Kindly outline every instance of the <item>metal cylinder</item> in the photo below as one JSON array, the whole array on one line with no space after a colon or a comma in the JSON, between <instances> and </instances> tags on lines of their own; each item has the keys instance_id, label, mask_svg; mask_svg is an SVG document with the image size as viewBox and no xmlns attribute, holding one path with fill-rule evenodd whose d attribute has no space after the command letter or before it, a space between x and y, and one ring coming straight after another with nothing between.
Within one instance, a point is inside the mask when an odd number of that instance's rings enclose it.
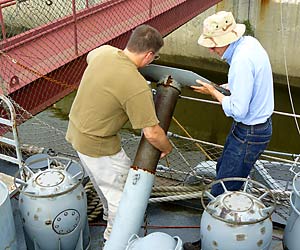
<instances>
[{"instance_id":1,"label":"metal cylinder","mask_svg":"<svg viewBox=\"0 0 300 250\"><path fill-rule=\"evenodd\" d=\"M295 175L295 176L293 180L293 192L291 193L290 200L290 206L291 204L290 212L284 232L283 241L284 249L289 250L298 250L299 248L299 240L298 238L300 234L300 172Z\"/></svg>"},{"instance_id":2,"label":"metal cylinder","mask_svg":"<svg viewBox=\"0 0 300 250\"><path fill-rule=\"evenodd\" d=\"M202 250L218 249L223 250L233 249L254 250L269 250L272 240L272 222L270 218L269 218L262 222L253 224L245 225L235 225L218 220L217 220L205 211L202 215L201 222L201 230Z\"/></svg>"},{"instance_id":3,"label":"metal cylinder","mask_svg":"<svg viewBox=\"0 0 300 250\"><path fill-rule=\"evenodd\" d=\"M169 126L172 119L173 114L180 92L180 85L170 77L165 77L167 78L162 79L162 83L158 83L157 92L155 96L155 105L157 116L160 122L159 124L166 132L169 128ZM139 168L145 169L151 172L155 172L157 164L159 160L160 156L160 151L150 144L144 136L142 136L136 155L134 161L133 166L137 166Z\"/></svg>"},{"instance_id":4,"label":"metal cylinder","mask_svg":"<svg viewBox=\"0 0 300 250\"><path fill-rule=\"evenodd\" d=\"M300 211L296 208L295 203L295 199L296 197L294 191L291 195L290 200L291 210L290 208L290 213L284 232L283 241L284 249L287 250L298 250L299 248L299 238L298 240L300 233Z\"/></svg>"},{"instance_id":5,"label":"metal cylinder","mask_svg":"<svg viewBox=\"0 0 300 250\"><path fill-rule=\"evenodd\" d=\"M272 194L270 197L272 204L269 206L264 203L264 197L271 194L270 190L261 184L252 180L248 179L234 177L219 180L209 184L211 186L217 183L221 183L224 189L224 193L216 197L212 196L208 191L205 191L210 200L207 206L204 203L203 196L200 198L205 209L202 215L200 233L202 250L209 250L214 249L225 250L232 249L255 250L266 250L270 249L272 238L272 226L271 215L275 208L275 198ZM245 181L244 189L240 191L227 191L225 181ZM251 193L252 188L255 189L259 188L261 193Z\"/></svg>"},{"instance_id":6,"label":"metal cylinder","mask_svg":"<svg viewBox=\"0 0 300 250\"><path fill-rule=\"evenodd\" d=\"M156 168L161 152L149 143L146 138L142 136L136 155L133 165L130 170L127 178L120 203L109 240L105 244L104 250L124 250L126 247L131 236L138 233L143 221L144 214L146 209L151 192L153 186ZM175 107L180 91L180 86L169 76L164 78L158 86L155 98L155 104L157 116L160 122L160 126L166 131L168 130Z\"/></svg>"},{"instance_id":7,"label":"metal cylinder","mask_svg":"<svg viewBox=\"0 0 300 250\"><path fill-rule=\"evenodd\" d=\"M1 230L0 237L0 250L17 250L17 244L16 233L13 215L8 189L6 185L1 181L0 182L0 232Z\"/></svg>"},{"instance_id":8,"label":"metal cylinder","mask_svg":"<svg viewBox=\"0 0 300 250\"><path fill-rule=\"evenodd\" d=\"M89 231L87 217L87 199L85 191L81 183L84 175L83 169L77 173L72 174L67 171L73 161L66 158L55 157L48 160L49 164L48 169L34 173L28 168L27 180L23 182L20 188L19 205L21 218L23 225L26 243L28 250L51 250L55 249L68 250L85 250L90 248L90 244Z\"/></svg>"},{"instance_id":9,"label":"metal cylinder","mask_svg":"<svg viewBox=\"0 0 300 250\"><path fill-rule=\"evenodd\" d=\"M295 194L294 202L293 203L298 210L300 210L300 172L296 174L293 180L293 191Z\"/></svg>"}]
</instances>

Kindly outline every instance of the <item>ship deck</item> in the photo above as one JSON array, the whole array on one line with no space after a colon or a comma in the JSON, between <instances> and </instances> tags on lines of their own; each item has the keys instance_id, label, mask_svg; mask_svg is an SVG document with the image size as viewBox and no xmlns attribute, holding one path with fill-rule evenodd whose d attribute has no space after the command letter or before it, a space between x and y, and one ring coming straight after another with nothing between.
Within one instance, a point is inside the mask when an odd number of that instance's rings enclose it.
<instances>
[{"instance_id":1,"label":"ship deck","mask_svg":"<svg viewBox=\"0 0 300 250\"><path fill-rule=\"evenodd\" d=\"M183 242L197 240L200 236L200 225L201 215L203 210L199 199L191 199L193 200L178 201L159 203L149 204L146 212L145 221L141 228L139 235L141 237L153 232L164 232L172 236L179 236ZM99 218L94 221L89 223L91 242L91 250L101 250L102 248L103 233L106 223L102 218ZM27 250L25 242L23 229L18 208L18 195L16 192L11 199L16 230L18 246L18 250ZM283 250L282 244L283 230L283 225L274 222L274 226L272 244L270 250ZM0 172L12 176L19 170L17 165L0 160Z\"/></svg>"}]
</instances>

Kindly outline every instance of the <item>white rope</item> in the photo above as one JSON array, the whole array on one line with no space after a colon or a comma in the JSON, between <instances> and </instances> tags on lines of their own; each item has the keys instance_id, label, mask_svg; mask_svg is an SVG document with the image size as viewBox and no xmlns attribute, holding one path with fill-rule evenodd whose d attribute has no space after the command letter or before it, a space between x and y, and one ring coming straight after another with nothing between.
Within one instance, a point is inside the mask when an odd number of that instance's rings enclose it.
<instances>
[{"instance_id":1,"label":"white rope","mask_svg":"<svg viewBox=\"0 0 300 250\"><path fill-rule=\"evenodd\" d=\"M300 115L298 115L294 113L294 114L283 112L278 111L274 111L273 113L285 116L293 117L295 119L298 130L299 132L299 129L298 124L296 118L300 118Z\"/></svg>"},{"instance_id":2,"label":"white rope","mask_svg":"<svg viewBox=\"0 0 300 250\"><path fill-rule=\"evenodd\" d=\"M219 148L223 148L223 146L218 144L208 142L193 138L191 138L183 136L170 132L169 132L166 134L170 137L172 137L190 141L197 142L202 144ZM293 160L293 161L282 158L277 157L273 157L269 155L262 154L262 156L267 158L275 160L293 164L298 164L297 161L297 159ZM279 152L266 150L263 152L271 154L287 156L295 158L299 156L299 154L294 154Z\"/></svg>"},{"instance_id":3,"label":"white rope","mask_svg":"<svg viewBox=\"0 0 300 250\"><path fill-rule=\"evenodd\" d=\"M164 202L173 201L182 200L193 199L200 198L202 194L202 192L197 192L193 193L180 195L169 196L167 197L151 198L149 199L149 203Z\"/></svg>"},{"instance_id":4,"label":"white rope","mask_svg":"<svg viewBox=\"0 0 300 250\"><path fill-rule=\"evenodd\" d=\"M212 143L197 139L193 138L191 138L179 135L172 132L167 132L167 135L171 137L182 139L184 139L190 141L201 143L205 145L221 148L223 148L223 146L218 144Z\"/></svg>"},{"instance_id":5,"label":"white rope","mask_svg":"<svg viewBox=\"0 0 300 250\"><path fill-rule=\"evenodd\" d=\"M200 186L154 186L152 190L153 193L158 192L164 191L165 192L193 192L198 191L200 190Z\"/></svg>"},{"instance_id":6,"label":"white rope","mask_svg":"<svg viewBox=\"0 0 300 250\"><path fill-rule=\"evenodd\" d=\"M294 115L295 115L295 111L294 107L293 100L291 93L289 78L288 71L287 63L286 50L284 40L284 31L283 18L282 1L280 3L280 9L281 27L282 42L283 50L284 64L285 68L287 83L288 90L290 101L291 107ZM295 123L299 134L300 136L300 130L298 122L296 118L297 117L294 117Z\"/></svg>"},{"instance_id":7,"label":"white rope","mask_svg":"<svg viewBox=\"0 0 300 250\"><path fill-rule=\"evenodd\" d=\"M219 102L215 101L208 100L199 98L195 98L186 96L180 96L180 98L189 100L201 102L213 104L222 105ZM300 115L296 114L295 115L294 107L293 109L293 114L285 112L277 111L273 111L274 114L277 114L285 116L292 117L296 119L296 118L300 118ZM299 126L298 129L299 133L300 132L299 130ZM297 124L298 126L298 123Z\"/></svg>"}]
</instances>

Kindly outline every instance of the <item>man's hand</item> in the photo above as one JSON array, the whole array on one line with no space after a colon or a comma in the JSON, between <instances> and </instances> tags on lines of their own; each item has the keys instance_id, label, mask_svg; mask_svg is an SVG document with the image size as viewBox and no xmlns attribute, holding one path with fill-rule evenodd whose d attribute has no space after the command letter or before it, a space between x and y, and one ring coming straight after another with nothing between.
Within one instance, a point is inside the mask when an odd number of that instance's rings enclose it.
<instances>
[{"instance_id":1,"label":"man's hand","mask_svg":"<svg viewBox=\"0 0 300 250\"><path fill-rule=\"evenodd\" d=\"M171 153L172 149L172 145L167 151L163 152L161 152L160 159L164 158L164 157L170 153Z\"/></svg>"},{"instance_id":2,"label":"man's hand","mask_svg":"<svg viewBox=\"0 0 300 250\"><path fill-rule=\"evenodd\" d=\"M172 151L172 146L163 129L157 124L157 125L152 126L143 128L143 131L144 135L149 142L151 144L159 150L161 151L161 155L160 158L162 158L164 157Z\"/></svg>"},{"instance_id":3,"label":"man's hand","mask_svg":"<svg viewBox=\"0 0 300 250\"><path fill-rule=\"evenodd\" d=\"M212 85L201 81L201 80L197 80L195 81L203 86L191 86L192 89L196 92L202 93L203 94L210 95L215 99L222 103L224 96L222 93L215 89L216 88Z\"/></svg>"},{"instance_id":4,"label":"man's hand","mask_svg":"<svg viewBox=\"0 0 300 250\"><path fill-rule=\"evenodd\" d=\"M201 81L202 80L197 80L195 81L203 86L197 86L195 85L190 87L196 92L202 93L203 94L210 95L214 96L212 94L215 89L212 85Z\"/></svg>"}]
</instances>

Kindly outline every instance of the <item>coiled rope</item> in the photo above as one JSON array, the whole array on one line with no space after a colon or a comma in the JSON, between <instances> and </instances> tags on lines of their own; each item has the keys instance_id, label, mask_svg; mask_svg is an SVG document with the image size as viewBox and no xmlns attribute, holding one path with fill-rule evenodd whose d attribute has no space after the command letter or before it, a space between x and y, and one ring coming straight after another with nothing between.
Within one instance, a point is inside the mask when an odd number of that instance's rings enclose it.
<instances>
[{"instance_id":1,"label":"coiled rope","mask_svg":"<svg viewBox=\"0 0 300 250\"><path fill-rule=\"evenodd\" d=\"M174 201L190 199L200 198L201 194L202 194L200 186L155 186L153 188L151 196L156 198L150 198L149 203L167 202ZM88 221L91 222L98 218L103 212L103 206L91 181L88 181L85 187L86 195L87 193L88 207L87 211L88 217Z\"/></svg>"}]
</instances>

